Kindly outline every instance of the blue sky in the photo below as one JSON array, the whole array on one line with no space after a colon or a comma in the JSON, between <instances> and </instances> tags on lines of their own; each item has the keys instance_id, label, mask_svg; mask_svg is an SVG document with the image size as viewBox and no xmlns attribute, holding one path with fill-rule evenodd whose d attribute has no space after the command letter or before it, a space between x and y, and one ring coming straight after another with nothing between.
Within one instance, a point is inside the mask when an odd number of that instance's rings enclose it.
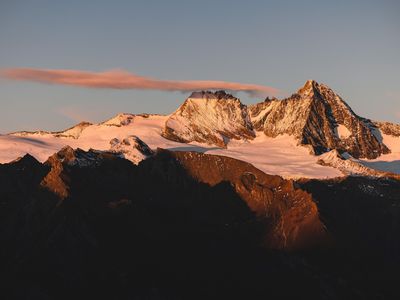
<instances>
[{"instance_id":1,"label":"blue sky","mask_svg":"<svg viewBox=\"0 0 400 300\"><path fill-rule=\"evenodd\" d=\"M82 70L96 72L119 68L141 75L169 80L221 80L272 86L290 94L302 86L307 79L314 79L328 85L341 95L359 115L375 119L400 122L400 2L394 1L175 1L33 1L1 0L0 5L0 68L13 68L17 67ZM80 120L101 121L119 112L170 113L182 103L188 94L177 92L97 89L0 80L0 132L28 129L59 130L72 125ZM245 104L261 101L238 93Z\"/></svg>"}]
</instances>

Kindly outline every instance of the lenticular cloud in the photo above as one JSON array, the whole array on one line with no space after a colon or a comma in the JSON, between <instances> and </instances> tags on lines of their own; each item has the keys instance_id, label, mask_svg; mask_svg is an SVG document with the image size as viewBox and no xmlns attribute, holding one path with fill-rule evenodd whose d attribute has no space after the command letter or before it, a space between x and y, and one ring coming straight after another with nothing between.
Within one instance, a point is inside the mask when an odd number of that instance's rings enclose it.
<instances>
[{"instance_id":1,"label":"lenticular cloud","mask_svg":"<svg viewBox=\"0 0 400 300\"><path fill-rule=\"evenodd\" d=\"M91 88L120 89L162 90L163 91L180 91L184 92L198 90L224 90L245 92L252 96L259 96L276 95L280 91L271 87L252 84L245 84L233 82L219 81L186 81L162 80L136 75L123 70L113 70L101 72L92 72L76 70L55 70L43 69L21 68L14 68L2 70L1 76L7 79L21 81L29 81L50 84L70 85Z\"/></svg>"}]
</instances>

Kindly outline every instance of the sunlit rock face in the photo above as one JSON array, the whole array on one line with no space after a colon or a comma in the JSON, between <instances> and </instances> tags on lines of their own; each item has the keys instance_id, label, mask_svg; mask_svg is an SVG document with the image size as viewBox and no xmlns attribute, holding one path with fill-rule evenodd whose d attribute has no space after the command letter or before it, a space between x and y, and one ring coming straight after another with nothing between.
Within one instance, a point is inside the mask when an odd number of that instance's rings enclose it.
<instances>
[{"instance_id":1,"label":"sunlit rock face","mask_svg":"<svg viewBox=\"0 0 400 300\"><path fill-rule=\"evenodd\" d=\"M374 122L375 125L380 129L383 134L390 135L396 137L400 137L400 124L396 124L388 122Z\"/></svg>"},{"instance_id":2,"label":"sunlit rock face","mask_svg":"<svg viewBox=\"0 0 400 300\"><path fill-rule=\"evenodd\" d=\"M172 159L178 162L180 166L184 168L188 175L198 181L214 187L225 182L229 183L240 197L261 222L265 223L265 234L262 242L265 247L276 249L296 249L307 248L327 243L328 238L324 226L320 220L317 207L310 194L298 189L291 180L286 180L279 176L269 175L262 172L249 163L223 156L210 155L193 152L171 152L159 149L158 160L164 164L162 170L173 169L167 161ZM143 166L152 163L144 160Z\"/></svg>"},{"instance_id":3,"label":"sunlit rock face","mask_svg":"<svg viewBox=\"0 0 400 300\"><path fill-rule=\"evenodd\" d=\"M151 155L150 152L158 147L175 151L190 150L229 156L251 163L265 172L294 179L302 177L315 178L335 177L350 174L360 174L372 176L386 176L400 173L400 125L386 122L374 122L356 115L346 103L328 87L310 79L298 92L284 100L266 98L264 102L248 106L244 105L235 97L222 91L214 92L194 92L177 111L170 115L158 115L121 113L103 122L95 124L82 122L66 130L54 132L44 131L23 131L0 135L0 163L9 162L28 153L42 162L67 145L75 149L110 151L137 164ZM148 145L147 150L142 141Z\"/></svg>"},{"instance_id":4,"label":"sunlit rock face","mask_svg":"<svg viewBox=\"0 0 400 300\"><path fill-rule=\"evenodd\" d=\"M375 158L382 154L388 153L389 149L383 144L380 134L373 122L367 119L357 116L343 100L327 86L309 79L298 92L283 100L267 99L263 102L250 106L249 110L254 128L262 131L268 136L275 137L281 134L295 135L301 145L309 145L315 154L320 154L335 149L341 152L347 152L356 158Z\"/></svg>"},{"instance_id":5,"label":"sunlit rock face","mask_svg":"<svg viewBox=\"0 0 400 300\"><path fill-rule=\"evenodd\" d=\"M250 140L254 138L255 131L263 131L266 136L273 137L284 134L294 136L300 144L309 146L312 153L318 155L336 148L341 153L346 152L357 158L366 158L371 159L390 152L387 146L383 143L381 134L377 126L384 128L388 132L397 132L393 126L375 123L355 114L342 98L326 85L320 84L313 80L308 80L303 87L290 97L282 100L268 98L263 102L248 106L241 104L238 99L224 92L195 92L167 120L162 134L165 138L180 142L195 142L204 143L221 147L226 147L230 140Z\"/></svg>"},{"instance_id":6,"label":"sunlit rock face","mask_svg":"<svg viewBox=\"0 0 400 300\"><path fill-rule=\"evenodd\" d=\"M196 142L209 144L225 148L230 139L253 139L255 135L246 106L241 103L239 99L222 91L216 92L195 92L167 119L162 135L169 139L180 142Z\"/></svg>"}]
</instances>

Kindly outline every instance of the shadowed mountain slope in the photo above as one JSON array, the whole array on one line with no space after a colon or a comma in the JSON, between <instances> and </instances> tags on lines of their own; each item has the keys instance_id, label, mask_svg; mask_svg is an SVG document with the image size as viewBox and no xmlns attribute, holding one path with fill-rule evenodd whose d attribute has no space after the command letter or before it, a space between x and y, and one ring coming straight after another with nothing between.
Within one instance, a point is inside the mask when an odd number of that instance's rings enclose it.
<instances>
[{"instance_id":1,"label":"shadowed mountain slope","mask_svg":"<svg viewBox=\"0 0 400 300\"><path fill-rule=\"evenodd\" d=\"M350 178L339 181L308 181L296 183L263 173L247 163L224 157L187 152L176 153L160 150L137 166L113 153L76 150L65 148L43 164L28 155L12 163L0 165L0 196L1 202L0 241L3 246L0 251L2 293L9 299L69 299L73 297L86 297L124 299L252 299L305 297L315 299L374 298L380 295L384 297L398 293L394 287L395 273L399 265L398 247L399 243L398 200L399 182L394 180L376 180L365 178ZM354 192L350 187L360 187Z\"/></svg>"}]
</instances>

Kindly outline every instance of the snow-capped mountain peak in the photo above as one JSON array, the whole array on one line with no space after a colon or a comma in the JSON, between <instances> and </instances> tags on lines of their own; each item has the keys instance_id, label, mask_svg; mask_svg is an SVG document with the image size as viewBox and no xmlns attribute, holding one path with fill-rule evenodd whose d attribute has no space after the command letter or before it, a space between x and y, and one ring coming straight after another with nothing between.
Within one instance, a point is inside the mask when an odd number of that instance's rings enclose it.
<instances>
[{"instance_id":1,"label":"snow-capped mountain peak","mask_svg":"<svg viewBox=\"0 0 400 300\"><path fill-rule=\"evenodd\" d=\"M24 136L39 136L52 135L52 136L68 138L78 139L84 129L94 124L88 122L81 122L65 130L61 131L53 131L55 132L48 131L22 131L11 133L10 135L23 137Z\"/></svg>"},{"instance_id":2,"label":"snow-capped mountain peak","mask_svg":"<svg viewBox=\"0 0 400 300\"><path fill-rule=\"evenodd\" d=\"M150 156L154 154L154 151L150 149L151 148L138 137L133 135L125 138L121 140L117 138L112 139L110 142L111 148L110 146L110 151L119 155L131 161L136 164Z\"/></svg>"},{"instance_id":3,"label":"snow-capped mountain peak","mask_svg":"<svg viewBox=\"0 0 400 300\"><path fill-rule=\"evenodd\" d=\"M330 88L313 80L308 80L298 92L283 100L270 100L250 106L250 115L255 128L263 131L268 136L275 137L282 134L287 134L295 136L301 145L309 145L315 154L320 154L335 149L341 152L348 152L356 158L374 158L389 151L376 134L375 125L369 120L357 116L346 102Z\"/></svg>"},{"instance_id":4,"label":"snow-capped mountain peak","mask_svg":"<svg viewBox=\"0 0 400 300\"><path fill-rule=\"evenodd\" d=\"M186 100L166 121L163 136L169 139L181 142L197 142L216 145L224 148L230 139L253 139L255 135L251 121L246 106L241 103L239 99L222 91L213 92L205 91L201 92L194 92Z\"/></svg>"},{"instance_id":5,"label":"snow-capped mountain peak","mask_svg":"<svg viewBox=\"0 0 400 300\"><path fill-rule=\"evenodd\" d=\"M400 158L400 125L384 122L374 122L356 115L340 96L327 86L310 79L298 92L285 99L268 98L258 104L247 106L241 103L239 99L223 91L212 92L208 91L193 92L173 114L165 116L157 115L121 113L103 123L93 124L82 122L66 130L57 132L21 132L0 136L0 163L6 163L29 153L41 162L46 161L50 156L66 146L71 146L60 151L57 161L62 165L60 158L67 165L90 165L98 163L102 155L109 155L126 158L136 164L151 155L152 149L162 148L174 151L195 151L232 157L252 163L266 173L279 175L291 178L308 177L315 178L336 177L342 174L371 174L382 177L382 172L374 173L364 167L392 173L400 173L398 162ZM85 154L80 155L79 147L88 153L89 157Z\"/></svg>"}]
</instances>

